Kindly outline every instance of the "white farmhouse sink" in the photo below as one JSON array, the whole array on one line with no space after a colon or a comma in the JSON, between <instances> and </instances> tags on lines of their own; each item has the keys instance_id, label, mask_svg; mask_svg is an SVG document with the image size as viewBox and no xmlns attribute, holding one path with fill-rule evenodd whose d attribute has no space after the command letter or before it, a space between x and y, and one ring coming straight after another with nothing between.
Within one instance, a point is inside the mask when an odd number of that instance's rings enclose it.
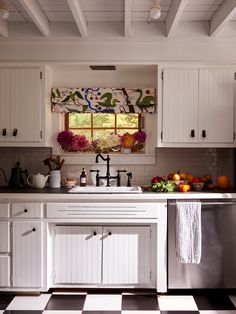
<instances>
[{"instance_id":1,"label":"white farmhouse sink","mask_svg":"<svg viewBox=\"0 0 236 314\"><path fill-rule=\"evenodd\" d=\"M98 186L100 187L94 186L87 186L83 187L79 186L75 186L68 191L70 193L95 193L93 194L100 193L98 194L105 193L117 194L121 193L126 194L131 194L142 193L142 190L140 186L135 186L131 187L123 186L119 187L115 186L106 187L108 186Z\"/></svg>"}]
</instances>

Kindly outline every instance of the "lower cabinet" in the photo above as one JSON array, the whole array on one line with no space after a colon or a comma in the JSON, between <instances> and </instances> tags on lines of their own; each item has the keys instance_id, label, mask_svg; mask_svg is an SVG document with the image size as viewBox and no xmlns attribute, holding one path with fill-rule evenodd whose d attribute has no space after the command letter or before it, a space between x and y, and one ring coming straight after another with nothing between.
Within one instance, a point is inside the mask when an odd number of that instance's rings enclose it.
<instances>
[{"instance_id":1,"label":"lower cabinet","mask_svg":"<svg viewBox=\"0 0 236 314\"><path fill-rule=\"evenodd\" d=\"M10 223L6 221L1 221L0 224L0 287L9 287L10 285Z\"/></svg>"},{"instance_id":2,"label":"lower cabinet","mask_svg":"<svg viewBox=\"0 0 236 314\"><path fill-rule=\"evenodd\" d=\"M12 238L12 281L13 279L12 285L17 288L24 287L37 288L42 286L42 222L26 221L28 222L18 221L14 221L12 224L13 233Z\"/></svg>"},{"instance_id":3,"label":"lower cabinet","mask_svg":"<svg viewBox=\"0 0 236 314\"><path fill-rule=\"evenodd\" d=\"M151 282L151 251L150 247L151 243L150 238L151 230L151 226L55 226L54 251L53 273L54 277L54 284L121 284L131 284L135 285L148 284Z\"/></svg>"}]
</instances>

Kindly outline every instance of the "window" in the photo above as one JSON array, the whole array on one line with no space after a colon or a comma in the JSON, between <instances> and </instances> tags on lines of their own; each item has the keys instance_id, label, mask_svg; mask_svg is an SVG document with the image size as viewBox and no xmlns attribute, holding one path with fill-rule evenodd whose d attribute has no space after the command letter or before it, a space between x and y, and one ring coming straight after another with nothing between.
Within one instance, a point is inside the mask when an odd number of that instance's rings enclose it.
<instances>
[{"instance_id":1,"label":"window","mask_svg":"<svg viewBox=\"0 0 236 314\"><path fill-rule=\"evenodd\" d=\"M93 113L69 113L65 115L65 130L71 130L75 134L85 135L90 141L93 139L99 139L103 138L112 133L122 135L127 132L131 134L141 130L141 114L115 114Z\"/></svg>"}]
</instances>

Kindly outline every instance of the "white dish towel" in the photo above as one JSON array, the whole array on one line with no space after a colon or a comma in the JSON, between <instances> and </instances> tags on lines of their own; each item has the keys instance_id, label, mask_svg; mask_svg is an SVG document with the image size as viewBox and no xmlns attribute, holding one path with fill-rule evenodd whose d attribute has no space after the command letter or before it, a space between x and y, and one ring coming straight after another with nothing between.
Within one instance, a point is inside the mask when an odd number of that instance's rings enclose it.
<instances>
[{"instance_id":1,"label":"white dish towel","mask_svg":"<svg viewBox=\"0 0 236 314\"><path fill-rule=\"evenodd\" d=\"M200 263L201 257L201 240L202 236L201 229L201 201L189 201L187 202L177 202L176 219L176 252L177 258L180 263L191 263L196 264Z\"/></svg>"}]
</instances>

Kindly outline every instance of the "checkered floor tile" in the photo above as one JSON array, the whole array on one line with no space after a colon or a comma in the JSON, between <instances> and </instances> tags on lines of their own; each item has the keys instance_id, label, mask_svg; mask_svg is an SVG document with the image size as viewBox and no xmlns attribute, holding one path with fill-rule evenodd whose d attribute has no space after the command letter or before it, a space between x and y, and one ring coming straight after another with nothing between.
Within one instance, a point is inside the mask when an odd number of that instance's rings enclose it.
<instances>
[{"instance_id":1,"label":"checkered floor tile","mask_svg":"<svg viewBox=\"0 0 236 314\"><path fill-rule=\"evenodd\" d=\"M38 296L20 296L0 295L0 314L182 314L236 314L236 295L228 295L225 293L209 293L209 291L192 295L178 295L169 293L165 295L158 295L154 292L149 290L141 291L116 292L108 290L104 292L90 290L87 292L75 292L67 290L66 292L60 291L49 293L45 293Z\"/></svg>"}]
</instances>

